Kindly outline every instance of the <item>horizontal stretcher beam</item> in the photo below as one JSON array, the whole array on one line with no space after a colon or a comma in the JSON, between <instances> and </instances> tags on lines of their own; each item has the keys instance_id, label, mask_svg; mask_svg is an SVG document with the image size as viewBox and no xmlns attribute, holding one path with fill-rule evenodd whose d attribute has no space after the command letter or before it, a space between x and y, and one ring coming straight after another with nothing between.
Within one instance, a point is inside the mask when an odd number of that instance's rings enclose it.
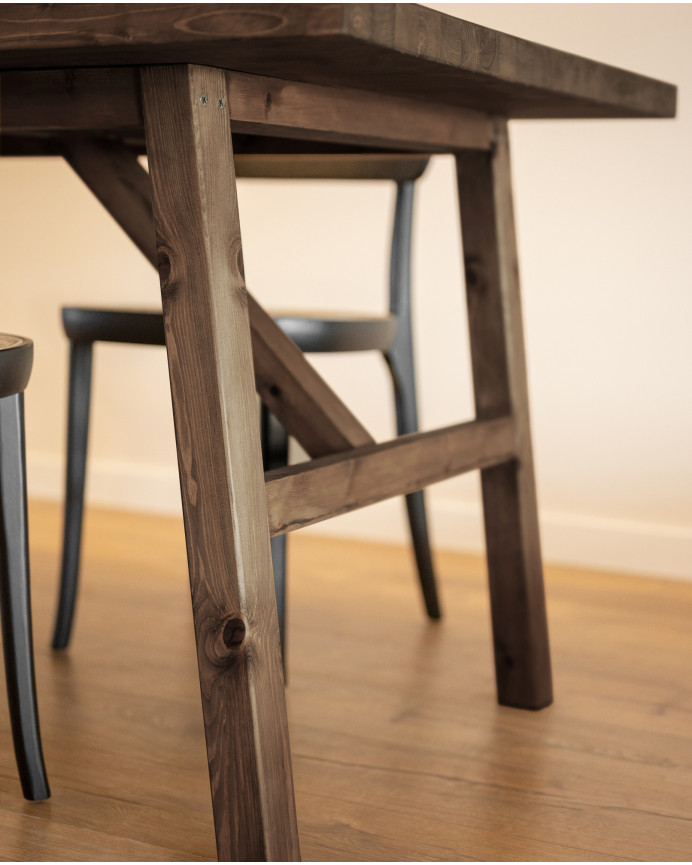
<instances>
[{"instance_id":1,"label":"horizontal stretcher beam","mask_svg":"<svg viewBox=\"0 0 692 865\"><path fill-rule=\"evenodd\" d=\"M517 453L513 420L509 416L496 419L469 422L428 432L406 435L383 444L364 445L346 452L267 472L265 477L270 533L275 536L396 496L410 493L464 472L498 465L515 459Z\"/></svg>"}]
</instances>

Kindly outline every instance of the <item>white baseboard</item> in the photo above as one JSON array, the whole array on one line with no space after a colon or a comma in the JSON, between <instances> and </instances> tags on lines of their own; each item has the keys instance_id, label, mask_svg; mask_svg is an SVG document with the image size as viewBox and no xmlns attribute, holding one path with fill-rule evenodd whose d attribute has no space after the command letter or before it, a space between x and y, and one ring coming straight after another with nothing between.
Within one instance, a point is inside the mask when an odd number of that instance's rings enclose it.
<instances>
[{"instance_id":1,"label":"white baseboard","mask_svg":"<svg viewBox=\"0 0 692 865\"><path fill-rule=\"evenodd\" d=\"M176 467L155 466L127 461L93 459L89 462L86 493L87 503L111 508L171 515L182 515L179 480ZM61 460L50 454L29 454L27 456L27 481L29 497L60 501L63 495L64 479L64 465Z\"/></svg>"},{"instance_id":2,"label":"white baseboard","mask_svg":"<svg viewBox=\"0 0 692 865\"><path fill-rule=\"evenodd\" d=\"M547 562L601 570L609 570L640 575L692 580L692 528L541 510L540 521L543 556ZM439 548L483 554L485 547L480 503L436 496L433 489L428 495L429 524L433 545ZM406 541L404 510L399 501L392 500L376 506L377 516L370 507L306 529L321 534L400 542Z\"/></svg>"},{"instance_id":3,"label":"white baseboard","mask_svg":"<svg viewBox=\"0 0 692 865\"><path fill-rule=\"evenodd\" d=\"M543 552L546 561L589 568L692 580L692 528L542 510L540 515ZM176 515L181 513L179 485L176 469L115 460L91 460L87 491L88 503L129 510ZM433 545L439 548L479 553L485 550L480 503L444 497L433 488L428 493L429 522ZM357 538L385 542L404 543L407 538L403 504L399 500L391 500L305 529L316 534ZM28 459L29 496L58 500L62 496L63 468L57 457L47 454L29 454Z\"/></svg>"}]
</instances>

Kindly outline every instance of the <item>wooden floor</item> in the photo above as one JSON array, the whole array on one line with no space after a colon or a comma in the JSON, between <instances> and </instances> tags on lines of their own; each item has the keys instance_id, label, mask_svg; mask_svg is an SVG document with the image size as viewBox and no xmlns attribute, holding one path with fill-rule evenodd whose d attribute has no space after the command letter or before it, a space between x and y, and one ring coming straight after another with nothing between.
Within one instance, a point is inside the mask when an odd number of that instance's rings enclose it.
<instances>
[{"instance_id":1,"label":"wooden floor","mask_svg":"<svg viewBox=\"0 0 692 865\"><path fill-rule=\"evenodd\" d=\"M311 860L686 860L692 856L692 584L548 568L548 595L556 690L556 704L538 713L501 708L494 701L485 564L478 558L453 554L438 556L446 618L437 625L424 620L407 549L298 536L290 544L289 710L302 856ZM88 516L81 602L74 644L66 654L48 649L58 561L59 520L56 506L36 503L30 511L37 670L44 743L53 796L48 803L30 804L20 798L3 689L0 698L0 858L14 860L199 860L215 856L181 522L94 510Z\"/></svg>"}]
</instances>

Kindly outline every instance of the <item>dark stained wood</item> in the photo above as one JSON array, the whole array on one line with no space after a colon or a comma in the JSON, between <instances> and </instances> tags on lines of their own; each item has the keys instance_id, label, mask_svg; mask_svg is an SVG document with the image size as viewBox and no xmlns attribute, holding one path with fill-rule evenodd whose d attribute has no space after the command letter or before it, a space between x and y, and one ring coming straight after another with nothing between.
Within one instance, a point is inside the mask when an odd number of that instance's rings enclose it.
<instances>
[{"instance_id":1,"label":"dark stained wood","mask_svg":"<svg viewBox=\"0 0 692 865\"><path fill-rule=\"evenodd\" d=\"M303 82L350 87L435 101L515 117L667 117L675 114L676 89L670 85L485 28L415 4L30 4L3 6L0 12L0 69L42 67L49 56L52 67L128 65L191 62Z\"/></svg>"},{"instance_id":2,"label":"dark stained wood","mask_svg":"<svg viewBox=\"0 0 692 865\"><path fill-rule=\"evenodd\" d=\"M149 174L138 162L135 155L118 143L106 140L67 137L62 143L62 152L67 162L150 262L157 267L156 241L153 222L151 182Z\"/></svg>"},{"instance_id":3,"label":"dark stained wood","mask_svg":"<svg viewBox=\"0 0 692 865\"><path fill-rule=\"evenodd\" d=\"M0 74L0 102L3 134L28 134L64 132L89 133L104 132L121 135L140 133L143 124L138 71L135 67L118 69L101 68L87 69L62 69L5 71ZM0 6L0 19L7 7Z\"/></svg>"},{"instance_id":4,"label":"dark stained wood","mask_svg":"<svg viewBox=\"0 0 692 865\"><path fill-rule=\"evenodd\" d=\"M9 156L22 156L26 157L41 156L62 156L62 150L58 139L22 135L12 136L2 133L0 137L0 157ZM2 118L0 114L0 123Z\"/></svg>"},{"instance_id":5,"label":"dark stained wood","mask_svg":"<svg viewBox=\"0 0 692 865\"><path fill-rule=\"evenodd\" d=\"M67 162L125 232L139 250L154 267L158 268L158 256L155 237L150 174L138 163L136 154L118 142L78 137L61 139L60 148Z\"/></svg>"},{"instance_id":6,"label":"dark stained wood","mask_svg":"<svg viewBox=\"0 0 692 865\"><path fill-rule=\"evenodd\" d=\"M3 35L0 56L6 68L19 67L46 66L45 55L50 51L56 65L105 65L100 62L105 54L114 58L116 63L128 62L128 55L133 55L132 64L153 63L190 62L188 54L193 51L200 57L207 53L217 61L227 49L240 39L269 37L272 43L301 38L304 34L331 36L340 33L344 9L338 4L163 4L138 4L64 4L57 9L41 4L7 4L1 7L0 26ZM39 63L36 57L37 49L44 57Z\"/></svg>"},{"instance_id":7,"label":"dark stained wood","mask_svg":"<svg viewBox=\"0 0 692 865\"><path fill-rule=\"evenodd\" d=\"M242 178L311 179L378 180L388 179L399 182L418 179L428 164L428 155L376 153L312 153L308 158L303 154L268 153L240 154L235 152L236 176Z\"/></svg>"},{"instance_id":8,"label":"dark stained wood","mask_svg":"<svg viewBox=\"0 0 692 865\"><path fill-rule=\"evenodd\" d=\"M251 329L256 388L261 397L288 430L311 456L323 456L373 442L370 435L299 350L274 321L251 296L247 294L247 300ZM149 175L137 160L136 155L117 143L75 139L66 141L65 154L69 163L151 263L158 266L154 237Z\"/></svg>"},{"instance_id":9,"label":"dark stained wood","mask_svg":"<svg viewBox=\"0 0 692 865\"><path fill-rule=\"evenodd\" d=\"M494 420L469 422L433 431L402 436L384 444L364 446L343 454L271 471L265 474L270 530L271 535L282 534L396 496L410 493L464 472L508 462L514 458L515 436L512 422L508 417Z\"/></svg>"},{"instance_id":10,"label":"dark stained wood","mask_svg":"<svg viewBox=\"0 0 692 865\"><path fill-rule=\"evenodd\" d=\"M494 153L467 153L457 158L458 178L474 388L477 418L486 419L511 414L515 422L517 461L483 470L481 474L499 702L525 708L540 708L552 702L552 684L531 439L525 357L506 120L498 120Z\"/></svg>"},{"instance_id":11,"label":"dark stained wood","mask_svg":"<svg viewBox=\"0 0 692 865\"><path fill-rule=\"evenodd\" d=\"M224 91L224 74L216 69L178 66L143 69L142 86L164 316L179 463L200 680L218 853L221 860L293 860L299 857L285 701L252 367L252 358L228 111L215 103ZM209 93L213 101L203 105L202 95Z\"/></svg>"},{"instance_id":12,"label":"dark stained wood","mask_svg":"<svg viewBox=\"0 0 692 865\"><path fill-rule=\"evenodd\" d=\"M290 433L298 440L309 455L316 458L374 442L370 435L309 362L297 346L283 332L271 316L249 295L248 300L252 332L256 387L264 402Z\"/></svg>"},{"instance_id":13,"label":"dark stained wood","mask_svg":"<svg viewBox=\"0 0 692 865\"><path fill-rule=\"evenodd\" d=\"M256 75L229 72L227 76L230 107L233 127L248 134L270 130L275 135L380 147L400 147L406 150L424 150L432 152L448 152L465 148L486 149L490 146L491 128L486 114L453 106L437 104L432 93L426 102L347 88L339 88L287 81Z\"/></svg>"},{"instance_id":14,"label":"dark stained wood","mask_svg":"<svg viewBox=\"0 0 692 865\"><path fill-rule=\"evenodd\" d=\"M369 54L361 60L371 77L384 80L378 87L396 86L396 91L426 96L435 93L437 100L515 118L621 117L632 116L673 117L676 110L676 88L669 84L497 31L411 3L393 4L348 4L344 6L344 33L367 43Z\"/></svg>"},{"instance_id":15,"label":"dark stained wood","mask_svg":"<svg viewBox=\"0 0 692 865\"><path fill-rule=\"evenodd\" d=\"M233 130L243 134L259 134L380 148L433 152L447 152L463 148L484 149L490 146L491 125L484 114L451 106L350 89L288 82L262 76L228 73L228 97ZM142 125L138 78L135 68L6 71L0 78L3 102L3 129L8 133L18 135L74 132L94 134L101 132L126 138L136 136Z\"/></svg>"}]
</instances>

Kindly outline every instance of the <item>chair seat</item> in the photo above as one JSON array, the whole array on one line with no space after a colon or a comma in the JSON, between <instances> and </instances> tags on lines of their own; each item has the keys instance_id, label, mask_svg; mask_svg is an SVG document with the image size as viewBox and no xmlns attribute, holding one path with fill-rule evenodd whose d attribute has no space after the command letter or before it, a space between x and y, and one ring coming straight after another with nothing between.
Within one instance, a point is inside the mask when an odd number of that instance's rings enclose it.
<instances>
[{"instance_id":1,"label":"chair seat","mask_svg":"<svg viewBox=\"0 0 692 865\"><path fill-rule=\"evenodd\" d=\"M23 392L28 384L33 362L33 341L21 337L7 334L0 334L0 399Z\"/></svg>"},{"instance_id":2,"label":"chair seat","mask_svg":"<svg viewBox=\"0 0 692 865\"><path fill-rule=\"evenodd\" d=\"M63 326L67 337L74 342L94 342L98 341L153 345L165 345L163 318L161 312L73 307L64 307L62 311Z\"/></svg>"},{"instance_id":3,"label":"chair seat","mask_svg":"<svg viewBox=\"0 0 692 865\"><path fill-rule=\"evenodd\" d=\"M394 340L397 328L397 321L394 316L366 317L349 316L339 317L335 315L324 317L275 314L275 320L283 332L298 345L303 352L340 352L377 350L383 352L388 351Z\"/></svg>"},{"instance_id":4,"label":"chair seat","mask_svg":"<svg viewBox=\"0 0 692 865\"><path fill-rule=\"evenodd\" d=\"M391 346L396 334L397 322L395 316L365 317L346 315L341 317L333 314L327 316L293 315L277 314L275 318L279 326L304 352L387 351ZM100 341L155 345L165 345L163 321L160 312L69 307L62 310L64 328L69 339L78 342L91 342Z\"/></svg>"}]
</instances>

